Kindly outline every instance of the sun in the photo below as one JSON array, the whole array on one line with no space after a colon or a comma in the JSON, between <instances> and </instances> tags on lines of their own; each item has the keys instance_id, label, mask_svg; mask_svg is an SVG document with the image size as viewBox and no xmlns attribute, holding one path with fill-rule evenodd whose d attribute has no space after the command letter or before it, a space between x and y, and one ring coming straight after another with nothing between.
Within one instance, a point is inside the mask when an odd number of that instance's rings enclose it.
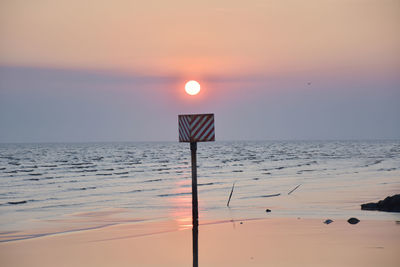
<instances>
[{"instance_id":1,"label":"sun","mask_svg":"<svg viewBox=\"0 0 400 267\"><path fill-rule=\"evenodd\" d=\"M200 85L197 81L191 80L192 81L188 81L185 85L185 91L190 95L197 95L200 91Z\"/></svg>"}]
</instances>

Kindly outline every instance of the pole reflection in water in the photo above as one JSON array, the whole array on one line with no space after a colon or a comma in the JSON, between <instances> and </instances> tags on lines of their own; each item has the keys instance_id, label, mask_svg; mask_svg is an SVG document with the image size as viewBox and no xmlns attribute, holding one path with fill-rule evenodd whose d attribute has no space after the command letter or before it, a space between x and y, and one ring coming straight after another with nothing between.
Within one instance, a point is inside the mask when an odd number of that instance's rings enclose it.
<instances>
[{"instance_id":1,"label":"pole reflection in water","mask_svg":"<svg viewBox=\"0 0 400 267\"><path fill-rule=\"evenodd\" d=\"M198 266L198 225L193 225L192 233L193 247L193 266L196 267Z\"/></svg>"}]
</instances>

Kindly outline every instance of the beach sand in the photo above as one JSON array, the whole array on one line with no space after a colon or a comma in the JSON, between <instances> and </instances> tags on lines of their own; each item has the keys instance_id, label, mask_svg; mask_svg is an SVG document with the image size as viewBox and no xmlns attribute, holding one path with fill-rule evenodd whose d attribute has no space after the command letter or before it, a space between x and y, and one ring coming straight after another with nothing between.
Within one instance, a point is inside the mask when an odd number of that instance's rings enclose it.
<instances>
[{"instance_id":1,"label":"beach sand","mask_svg":"<svg viewBox=\"0 0 400 267\"><path fill-rule=\"evenodd\" d=\"M394 221L364 220L355 225L348 224L346 220L336 220L327 226L321 219L272 218L229 222L202 222L199 228L199 266L206 266L364 266L400 266L400 225ZM192 229L176 221L154 221L120 224L96 229L65 233L24 240L0 243L0 265L5 267L10 266L28 266L32 267L61 266L192 266Z\"/></svg>"}]
</instances>

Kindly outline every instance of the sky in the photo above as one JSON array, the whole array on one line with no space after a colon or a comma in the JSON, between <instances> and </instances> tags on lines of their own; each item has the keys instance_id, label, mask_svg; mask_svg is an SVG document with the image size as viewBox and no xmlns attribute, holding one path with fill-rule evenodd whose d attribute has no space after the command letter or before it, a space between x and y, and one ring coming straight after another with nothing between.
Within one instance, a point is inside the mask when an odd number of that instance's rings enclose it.
<instances>
[{"instance_id":1,"label":"sky","mask_svg":"<svg viewBox=\"0 0 400 267\"><path fill-rule=\"evenodd\" d=\"M201 113L215 113L216 140L307 140L400 139L400 0L354 0L204 1L152 0L144 1L106 0L88 1L66 0L1 0L0 6L0 142L90 142L113 141L178 141L178 114ZM202 88L199 95L189 96L184 91L184 83L189 80L197 80Z\"/></svg>"}]
</instances>

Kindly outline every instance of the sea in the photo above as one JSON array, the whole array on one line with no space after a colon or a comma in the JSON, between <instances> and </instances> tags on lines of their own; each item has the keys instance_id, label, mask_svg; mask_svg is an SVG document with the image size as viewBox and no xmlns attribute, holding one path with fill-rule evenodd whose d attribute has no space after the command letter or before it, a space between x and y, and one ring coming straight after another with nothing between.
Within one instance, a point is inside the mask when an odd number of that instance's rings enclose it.
<instances>
[{"instance_id":1,"label":"sea","mask_svg":"<svg viewBox=\"0 0 400 267\"><path fill-rule=\"evenodd\" d=\"M45 228L65 228L72 229L70 225L83 225L89 229L105 225L125 223L138 221L173 220L185 222L190 226L192 202L191 153L189 143L167 142L151 142L147 143L123 142L117 143L68 143L0 144L0 237L14 232ZM356 217L362 220L400 220L399 214L385 212L360 210L361 204L380 200L400 192L400 140L386 140L382 141L243 141L198 143L197 158L199 213L200 225L205 222L278 217L337 219Z\"/></svg>"}]
</instances>

